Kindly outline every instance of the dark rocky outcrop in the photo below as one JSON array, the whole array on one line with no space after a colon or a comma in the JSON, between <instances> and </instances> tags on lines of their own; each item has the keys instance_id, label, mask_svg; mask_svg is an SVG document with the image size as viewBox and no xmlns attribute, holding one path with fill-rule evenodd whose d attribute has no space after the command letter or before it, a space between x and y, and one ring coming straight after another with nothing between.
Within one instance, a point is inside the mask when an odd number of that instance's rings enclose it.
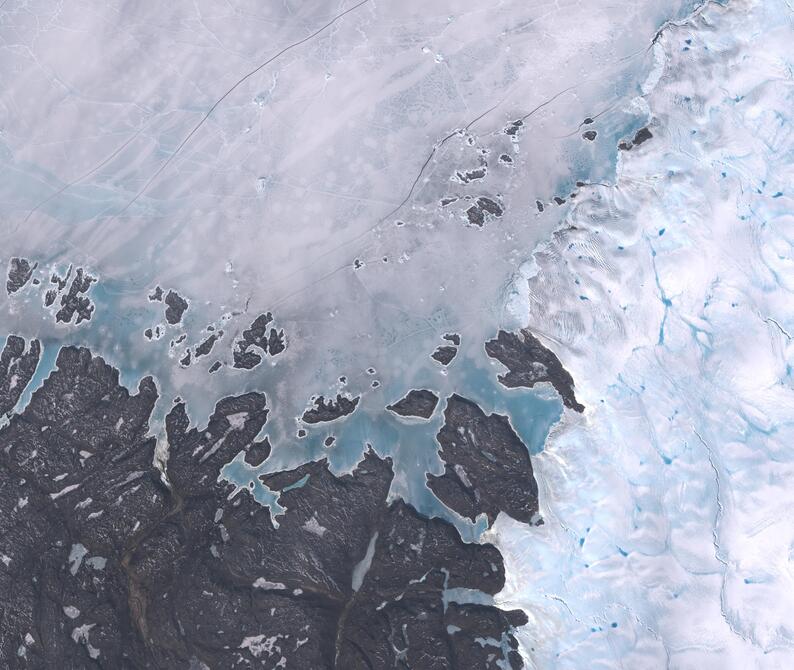
<instances>
[{"instance_id":1,"label":"dark rocky outcrop","mask_svg":"<svg viewBox=\"0 0 794 670\"><path fill-rule=\"evenodd\" d=\"M286 348L286 341L284 331L271 327L268 335L268 325L274 320L270 311L257 316L248 329L244 330L240 339L236 342L233 354L235 368L248 370L252 369L261 363L265 355L275 356L283 352Z\"/></svg>"},{"instance_id":2,"label":"dark rocky outcrop","mask_svg":"<svg viewBox=\"0 0 794 670\"><path fill-rule=\"evenodd\" d=\"M8 270L6 286L8 296L22 289L30 280L34 271L37 266L37 262L31 265L30 261L24 258L14 257L10 259Z\"/></svg>"},{"instance_id":3,"label":"dark rocky outcrop","mask_svg":"<svg viewBox=\"0 0 794 670\"><path fill-rule=\"evenodd\" d=\"M57 357L57 368L34 394L22 415L12 415L9 425L0 432L0 549L0 593L4 614L0 622L0 666L8 668L42 668L157 667L144 658L145 643L138 631L143 600L125 569L125 552L143 530L162 519L169 506L167 495L151 465L155 439L147 437L148 419L158 395L151 377L142 379L134 396L118 384L118 372L84 349L63 348Z\"/></svg>"},{"instance_id":4,"label":"dark rocky outcrop","mask_svg":"<svg viewBox=\"0 0 794 670\"><path fill-rule=\"evenodd\" d=\"M512 137L516 136L524 125L524 122L521 118L512 122L504 129L504 133Z\"/></svg>"},{"instance_id":5,"label":"dark rocky outcrop","mask_svg":"<svg viewBox=\"0 0 794 670\"><path fill-rule=\"evenodd\" d=\"M457 346L443 345L436 348L436 349L431 355L432 358L444 366L448 365L456 356L458 351Z\"/></svg>"},{"instance_id":6,"label":"dark rocky outcrop","mask_svg":"<svg viewBox=\"0 0 794 670\"><path fill-rule=\"evenodd\" d=\"M28 346L23 338L10 334L0 355L0 416L12 410L15 406L34 374L41 355L41 346L39 341L35 339L31 340Z\"/></svg>"},{"instance_id":7,"label":"dark rocky outcrop","mask_svg":"<svg viewBox=\"0 0 794 670\"><path fill-rule=\"evenodd\" d=\"M636 132L634 137L631 141L623 140L618 145L619 150L627 151L631 150L635 146L639 146L653 137L653 135L647 127L643 127Z\"/></svg>"},{"instance_id":8,"label":"dark rocky outcrop","mask_svg":"<svg viewBox=\"0 0 794 670\"><path fill-rule=\"evenodd\" d=\"M508 373L498 376L500 383L509 388L523 387L532 388L538 383L545 382L551 383L562 399L564 405L578 412L584 412L584 406L577 401L574 394L574 382L572 376L564 368L555 354L544 346L529 330L523 329L519 333L500 331L495 339L485 342L485 352L508 368Z\"/></svg>"},{"instance_id":9,"label":"dark rocky outcrop","mask_svg":"<svg viewBox=\"0 0 794 670\"><path fill-rule=\"evenodd\" d=\"M186 299L181 296L174 290L169 290L165 297L164 301L166 305L165 314L166 321L171 325L175 325L181 322L184 314L189 305Z\"/></svg>"},{"instance_id":10,"label":"dark rocky outcrop","mask_svg":"<svg viewBox=\"0 0 794 670\"><path fill-rule=\"evenodd\" d=\"M198 358L209 354L212 350L217 340L224 335L222 330L210 335L195 348L195 357Z\"/></svg>"},{"instance_id":11,"label":"dark rocky outcrop","mask_svg":"<svg viewBox=\"0 0 794 670\"><path fill-rule=\"evenodd\" d=\"M386 409L394 413L404 417L415 417L425 419L429 419L434 412L439 399L437 395L431 391L424 389L419 390L411 389L408 394L398 401L387 406Z\"/></svg>"},{"instance_id":12,"label":"dark rocky outcrop","mask_svg":"<svg viewBox=\"0 0 794 670\"><path fill-rule=\"evenodd\" d=\"M492 218L498 218L502 216L504 212L503 207L494 200L488 197L482 196L476 199L474 203L466 211L467 218L470 225L481 227Z\"/></svg>"},{"instance_id":13,"label":"dark rocky outcrop","mask_svg":"<svg viewBox=\"0 0 794 670\"><path fill-rule=\"evenodd\" d=\"M0 666L6 668L303 668L315 670L352 670L378 668L522 668L512 629L527 622L523 615L487 605L456 604L448 589L472 589L493 596L504 586L504 566L494 546L464 543L452 524L424 517L403 501L387 501L393 474L391 462L369 450L350 474L335 476L324 460L259 477L263 485L278 493L283 512L276 525L269 509L217 476L220 467L242 452L247 463L260 463L271 452L267 440L255 440L269 415L265 395L253 392L220 400L204 429L191 426L184 404L177 400L165 420L169 453L165 474L152 466L155 444L147 425L158 394L152 378L144 377L133 395L119 384L119 372L85 349L67 347L60 351L55 368L24 410L0 430L0 522ZM20 357L15 343L9 361Z\"/></svg>"},{"instance_id":14,"label":"dark rocky outcrop","mask_svg":"<svg viewBox=\"0 0 794 670\"><path fill-rule=\"evenodd\" d=\"M335 399L331 398L326 400L324 396L320 396L314 399L314 407L306 410L301 417L302 421L309 424L314 424L333 421L354 412L360 400L360 396L351 398L338 394Z\"/></svg>"},{"instance_id":15,"label":"dark rocky outcrop","mask_svg":"<svg viewBox=\"0 0 794 670\"><path fill-rule=\"evenodd\" d=\"M438 498L457 513L474 521L478 515L484 513L491 524L501 510L516 520L528 523L532 521L538 510L538 490L527 449L510 425L508 418L497 414L486 415L477 404L456 394L448 399L444 413L445 423L436 438L441 446L440 455L445 464L443 475L428 475L428 485Z\"/></svg>"},{"instance_id":16,"label":"dark rocky outcrop","mask_svg":"<svg viewBox=\"0 0 794 670\"><path fill-rule=\"evenodd\" d=\"M85 295L97 279L78 267L67 292L61 294L61 306L55 315L56 322L69 323L76 317L75 324L90 320L94 310L94 305L90 298ZM63 291L63 285L59 290Z\"/></svg>"},{"instance_id":17,"label":"dark rocky outcrop","mask_svg":"<svg viewBox=\"0 0 794 670\"><path fill-rule=\"evenodd\" d=\"M445 605L444 598L447 589L474 588L491 596L500 591L504 583L504 570L501 556L492 545L464 544L453 527L437 519L426 519L402 501L395 501L384 511L371 542L371 560L359 588L347 604L337 639L337 667L346 669L417 668L453 670L510 668L517 670L524 665L513 649L517 644L511 633L513 627L527 622L522 612L506 612L490 606ZM485 631L495 634L497 640L506 639L508 652L504 654L501 647L488 645L486 650L474 651L478 647Z\"/></svg>"}]
</instances>

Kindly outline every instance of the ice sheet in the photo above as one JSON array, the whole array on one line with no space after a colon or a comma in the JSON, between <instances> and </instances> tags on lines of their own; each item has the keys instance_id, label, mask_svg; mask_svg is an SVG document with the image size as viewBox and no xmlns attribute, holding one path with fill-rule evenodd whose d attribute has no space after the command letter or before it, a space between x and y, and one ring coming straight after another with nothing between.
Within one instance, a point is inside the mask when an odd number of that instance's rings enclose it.
<instances>
[{"instance_id":1,"label":"ice sheet","mask_svg":"<svg viewBox=\"0 0 794 670\"><path fill-rule=\"evenodd\" d=\"M162 395L155 413L161 418L178 395L201 426L219 398L249 390L265 391L271 413L266 429L274 449L268 470L328 454L335 471L350 470L368 442L399 460L395 490L429 513L447 514L424 488L422 473L440 468L432 438L440 422L407 426L394 417L372 418L413 387L468 394L489 411L507 412L535 456L544 526L530 528L501 517L491 537L507 556L509 584L499 601L527 608L533 617L520 635L530 667L789 668L792 664L791 471L791 338L794 328L791 295L791 7L785 0L713 2L698 10L691 0L616 2L284 2L54 3L12 0L0 5L0 233L4 254L38 261L36 280L10 297L0 291L0 332L42 337L45 357L22 403L47 374L60 343L85 344L121 368L125 385L153 373ZM561 409L548 393L498 392L481 344L501 327L535 330L570 369L587 413L569 416L542 442ZM89 322L62 325L41 305L53 271L63 276L70 266L84 268L99 280L87 292L96 308ZM271 310L288 348L250 371L231 369L233 347L256 316ZM314 394L362 396L354 416L297 439L297 421ZM168 325L161 302L147 298L156 286L177 291L190 302L181 323ZM428 357L452 331L463 338L459 354L446 369ZM465 211L484 196L503 212L474 225ZM647 123L654 138L624 153L616 147ZM210 355L195 359L197 345L222 330ZM454 519L471 540L481 529Z\"/></svg>"},{"instance_id":2,"label":"ice sheet","mask_svg":"<svg viewBox=\"0 0 794 670\"><path fill-rule=\"evenodd\" d=\"M725 8L712 3L689 21L665 31L656 48L663 67L634 108L644 108L654 139L621 155L616 186L596 188L568 214L567 228L535 253L537 272L529 281L530 322L545 335L574 375L581 401L589 408L583 417L567 416L536 459L545 527L529 530L502 517L492 535L506 554L512 581L501 597L505 603L527 605L533 613L523 639L533 668L789 668L794 660L792 557L794 528L789 511L794 501L790 480L794 469L792 367L792 164L791 7L785 2L730 2Z\"/></svg>"}]
</instances>

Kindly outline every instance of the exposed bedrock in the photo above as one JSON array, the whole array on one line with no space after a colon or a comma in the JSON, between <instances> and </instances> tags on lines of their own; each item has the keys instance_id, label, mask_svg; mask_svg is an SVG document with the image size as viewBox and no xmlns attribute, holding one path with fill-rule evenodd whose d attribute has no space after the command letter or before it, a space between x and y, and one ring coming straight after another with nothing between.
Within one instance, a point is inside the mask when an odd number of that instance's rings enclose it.
<instances>
[{"instance_id":1,"label":"exposed bedrock","mask_svg":"<svg viewBox=\"0 0 794 670\"><path fill-rule=\"evenodd\" d=\"M13 409L33 376L39 361L41 353L41 346L39 340L33 339L28 343L22 338L15 335L9 335L0 356L0 416Z\"/></svg>"},{"instance_id":2,"label":"exposed bedrock","mask_svg":"<svg viewBox=\"0 0 794 670\"><path fill-rule=\"evenodd\" d=\"M412 389L402 398L394 403L387 406L386 409L394 413L404 417L412 417L425 419L429 419L435 410L439 399L437 395L431 391L426 389Z\"/></svg>"},{"instance_id":3,"label":"exposed bedrock","mask_svg":"<svg viewBox=\"0 0 794 670\"><path fill-rule=\"evenodd\" d=\"M10 258L7 274L6 288L8 296L22 289L30 280L34 271L37 267L37 263L31 264L28 259L17 257Z\"/></svg>"},{"instance_id":4,"label":"exposed bedrock","mask_svg":"<svg viewBox=\"0 0 794 670\"><path fill-rule=\"evenodd\" d=\"M485 349L488 356L497 360L508 368L508 372L498 376L499 382L509 388L523 387L530 388L541 382L549 382L558 392L565 406L580 412L584 412L584 406L576 400L574 392L574 380L553 352L542 345L540 341L527 329L522 329L517 333L500 330L496 338L486 342Z\"/></svg>"},{"instance_id":5,"label":"exposed bedrock","mask_svg":"<svg viewBox=\"0 0 794 670\"><path fill-rule=\"evenodd\" d=\"M308 424L313 424L333 421L348 415L354 412L360 400L360 397L349 398L338 393L336 398L325 399L325 397L321 395L314 400L314 406L304 412L302 416L302 421Z\"/></svg>"},{"instance_id":6,"label":"exposed bedrock","mask_svg":"<svg viewBox=\"0 0 794 670\"><path fill-rule=\"evenodd\" d=\"M119 384L119 372L84 348L62 348L52 373L34 393L25 409L0 430L0 597L0 666L11 668L274 668L349 669L392 668L521 668L512 629L527 621L522 612L505 612L489 605L444 603L449 589L472 589L492 596L504 586L504 562L494 546L464 543L450 523L424 517L405 502L387 500L393 473L391 461L369 450L351 473L336 477L322 460L260 477L286 510L275 527L270 511L247 493L218 480L219 468L243 451L247 462L257 464L269 455L269 443L256 440L269 415L265 394L253 392L221 399L203 429L191 426L184 404L176 402L166 417L167 479L152 465L156 440L149 435L149 419L158 396L154 380L144 377L133 394ZM6 346L0 380L16 365L23 388L29 365L15 340ZM503 640L501 645L481 644L480 639Z\"/></svg>"},{"instance_id":7,"label":"exposed bedrock","mask_svg":"<svg viewBox=\"0 0 794 670\"><path fill-rule=\"evenodd\" d=\"M472 401L455 394L448 398L444 414L445 423L436 437L441 447L440 455L445 464L443 475L427 475L428 485L438 498L457 513L474 521L481 514L485 514L490 525L501 511L517 520L528 523L534 522L538 509L538 488L533 473L528 450L511 426L508 417L496 414L487 415Z\"/></svg>"}]
</instances>

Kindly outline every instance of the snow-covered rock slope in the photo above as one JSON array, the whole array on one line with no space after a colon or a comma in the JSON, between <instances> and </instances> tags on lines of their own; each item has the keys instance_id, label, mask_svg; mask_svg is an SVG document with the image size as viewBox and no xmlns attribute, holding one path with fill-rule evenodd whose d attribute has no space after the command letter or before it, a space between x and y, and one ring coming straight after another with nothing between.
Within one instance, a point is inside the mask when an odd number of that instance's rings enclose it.
<instances>
[{"instance_id":1,"label":"snow-covered rock slope","mask_svg":"<svg viewBox=\"0 0 794 670\"><path fill-rule=\"evenodd\" d=\"M583 417L569 412L535 461L545 525L533 529L501 517L490 536L505 553L510 576L502 601L527 607L532 618L521 639L531 668L794 668L794 396L792 381L794 320L793 207L794 176L792 6L787 0L711 2L681 24L668 26L654 43L658 66L633 104L647 111L650 140L621 154L616 185L591 187L550 242L536 250L529 286L529 324L560 357L576 379L577 395L588 408Z\"/></svg>"}]
</instances>

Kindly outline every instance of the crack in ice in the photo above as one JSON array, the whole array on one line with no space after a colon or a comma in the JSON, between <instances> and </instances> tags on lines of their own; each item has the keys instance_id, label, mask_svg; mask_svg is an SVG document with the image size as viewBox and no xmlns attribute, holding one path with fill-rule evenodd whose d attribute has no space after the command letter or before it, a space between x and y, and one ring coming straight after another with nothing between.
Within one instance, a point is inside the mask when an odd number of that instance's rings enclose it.
<instances>
[{"instance_id":1,"label":"crack in ice","mask_svg":"<svg viewBox=\"0 0 794 670\"><path fill-rule=\"evenodd\" d=\"M727 570L730 566L727 560L721 555L722 549L720 545L718 528L724 515L724 508L722 500L722 487L721 480L712 449L698 431L693 426L693 431L706 451L710 466L713 471L716 485L716 494L717 510L712 529L712 534L715 559L721 563L725 568L722 572L722 582L720 592L720 609L722 617L732 633L751 645L762 648L760 644L751 637L738 630L728 615L726 603L726 592Z\"/></svg>"},{"instance_id":2,"label":"crack in ice","mask_svg":"<svg viewBox=\"0 0 794 670\"><path fill-rule=\"evenodd\" d=\"M307 36L285 47L239 79L215 102L177 147L136 194L115 216L119 216L128 210L146 191L149 187L168 166L180 152L193 136L205 123L222 102L243 83L287 52L309 41L329 28L346 15L367 4L370 0L364 0L337 15L324 25Z\"/></svg>"}]
</instances>

